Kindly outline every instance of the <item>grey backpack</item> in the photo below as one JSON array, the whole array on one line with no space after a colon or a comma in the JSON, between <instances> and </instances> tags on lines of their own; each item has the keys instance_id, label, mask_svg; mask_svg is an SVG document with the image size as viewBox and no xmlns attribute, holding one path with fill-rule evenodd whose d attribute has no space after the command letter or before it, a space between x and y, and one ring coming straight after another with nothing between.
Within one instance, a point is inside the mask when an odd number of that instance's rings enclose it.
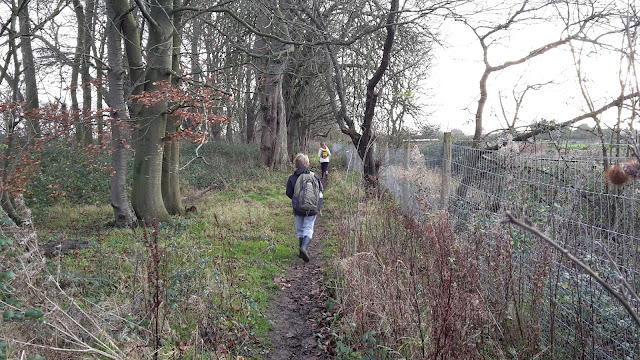
<instances>
[{"instance_id":1,"label":"grey backpack","mask_svg":"<svg viewBox=\"0 0 640 360\"><path fill-rule=\"evenodd\" d=\"M299 175L294 188L294 194L292 200L293 209L301 212L314 213L318 211L320 204L320 191L319 184L314 173L309 171L306 171Z\"/></svg>"}]
</instances>

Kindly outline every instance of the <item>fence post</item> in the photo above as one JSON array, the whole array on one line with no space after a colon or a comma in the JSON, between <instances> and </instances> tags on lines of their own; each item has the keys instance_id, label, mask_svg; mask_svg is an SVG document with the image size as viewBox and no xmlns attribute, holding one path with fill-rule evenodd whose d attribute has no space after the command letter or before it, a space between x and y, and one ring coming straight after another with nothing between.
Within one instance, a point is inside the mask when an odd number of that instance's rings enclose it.
<instances>
[{"instance_id":1,"label":"fence post","mask_svg":"<svg viewBox=\"0 0 640 360\"><path fill-rule=\"evenodd\" d=\"M410 139L407 139L404 145L403 170L402 191L402 208L403 212L408 213L409 209L408 179L409 159Z\"/></svg>"},{"instance_id":2,"label":"fence post","mask_svg":"<svg viewBox=\"0 0 640 360\"><path fill-rule=\"evenodd\" d=\"M452 169L451 163L452 159L452 137L450 132L444 132L443 158L442 169L441 192L441 208L446 209L448 205L449 198L450 192L450 180Z\"/></svg>"},{"instance_id":3,"label":"fence post","mask_svg":"<svg viewBox=\"0 0 640 360\"><path fill-rule=\"evenodd\" d=\"M403 164L404 170L408 170L409 160L409 154L410 144L410 140L406 140L404 148L404 155Z\"/></svg>"}]
</instances>

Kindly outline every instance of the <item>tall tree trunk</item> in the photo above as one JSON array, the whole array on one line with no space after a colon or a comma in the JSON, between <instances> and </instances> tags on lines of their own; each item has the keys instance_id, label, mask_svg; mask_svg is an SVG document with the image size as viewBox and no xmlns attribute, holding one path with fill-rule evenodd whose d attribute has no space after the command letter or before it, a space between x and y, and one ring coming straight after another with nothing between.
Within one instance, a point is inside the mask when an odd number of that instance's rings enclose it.
<instances>
[{"instance_id":1,"label":"tall tree trunk","mask_svg":"<svg viewBox=\"0 0 640 360\"><path fill-rule=\"evenodd\" d=\"M248 144L252 144L256 142L256 135L255 130L258 114L255 107L254 108L252 104L251 107L245 108L247 109L246 114L247 119L246 120L246 141Z\"/></svg>"},{"instance_id":2,"label":"tall tree trunk","mask_svg":"<svg viewBox=\"0 0 640 360\"><path fill-rule=\"evenodd\" d=\"M260 102L260 111L262 119L261 147L262 161L263 165L273 169L288 162L288 156L286 144L286 120L284 102L282 91L283 74L287 64L287 54L292 48L277 42L258 37L255 44L256 52L265 56L258 61L257 71L258 85L257 89ZM265 32L271 32L288 39L288 30L285 24L272 25L274 20L283 18L277 6L273 3L273 9L260 9L257 21L258 28ZM278 16L271 18L266 15L272 11Z\"/></svg>"},{"instance_id":3,"label":"tall tree trunk","mask_svg":"<svg viewBox=\"0 0 640 360\"><path fill-rule=\"evenodd\" d=\"M238 36L234 38L227 37L223 47L226 54L225 59L225 65L224 76L226 80L233 83L229 84L233 87L233 96L236 100L240 98L242 82L242 76L236 71L238 65L242 62L242 58L235 49L235 44L243 40ZM227 116L227 121L225 125L225 136L227 143L232 144L234 135L234 123L237 122L239 123L240 105L238 101L227 101L225 108Z\"/></svg>"},{"instance_id":4,"label":"tall tree trunk","mask_svg":"<svg viewBox=\"0 0 640 360\"><path fill-rule=\"evenodd\" d=\"M2 182L1 197L0 201L2 209L18 226L24 222L16 210L11 201L9 192L7 188L10 173L11 159L13 155L14 145L15 130L18 123L16 114L8 113L3 114L7 136L5 141L4 156L2 163ZM14 10L12 13L10 27L11 31L9 37L9 51L13 59L15 76L12 81L9 81L12 89L12 101L17 102L21 98L19 86L19 82L20 64L18 60L17 47L15 40L16 28L17 18ZM14 0L12 2L12 9L16 9Z\"/></svg>"},{"instance_id":5,"label":"tall tree trunk","mask_svg":"<svg viewBox=\"0 0 640 360\"><path fill-rule=\"evenodd\" d=\"M267 65L267 71L262 72L258 75L259 79L258 93L260 97L260 109L262 117L261 147L262 163L269 168L275 168L284 162L278 162L279 156L283 149L280 148L281 143L278 138L283 133L282 129L286 129L286 120L284 116L284 109L282 93L282 72L284 67L284 63L272 63Z\"/></svg>"},{"instance_id":6,"label":"tall tree trunk","mask_svg":"<svg viewBox=\"0 0 640 360\"><path fill-rule=\"evenodd\" d=\"M116 13L116 18L121 19L120 24L120 28L124 41L126 57L128 64L128 69L129 89L126 90L125 99L129 99L130 95L139 95L144 91L145 69L142 52L140 31L136 19L130 9L129 0L106 0L111 3ZM137 117L142 109L142 103L131 101L128 103L130 116Z\"/></svg>"},{"instance_id":7,"label":"tall tree trunk","mask_svg":"<svg viewBox=\"0 0 640 360\"><path fill-rule=\"evenodd\" d=\"M233 123L235 116L236 111L237 109L236 105L230 104L232 105L227 106L227 122L225 125L225 138L229 144L233 144Z\"/></svg>"},{"instance_id":8,"label":"tall tree trunk","mask_svg":"<svg viewBox=\"0 0 640 360\"><path fill-rule=\"evenodd\" d=\"M94 116L96 125L97 136L98 144L104 144L105 140L104 137L104 133L103 108L103 100L105 96L105 90L103 82L97 87L96 92L96 109L98 110ZM100 45L100 49L99 53L94 46L95 54L96 58L104 59L104 47L106 35L106 30ZM102 60L96 63L96 76L100 79L104 79L104 69Z\"/></svg>"},{"instance_id":9,"label":"tall tree trunk","mask_svg":"<svg viewBox=\"0 0 640 360\"><path fill-rule=\"evenodd\" d=\"M297 135L297 139L299 143L299 148L303 151L309 151L309 142L311 134L311 124L303 118L300 113L295 114L295 119L298 123L298 127L296 135Z\"/></svg>"},{"instance_id":10,"label":"tall tree trunk","mask_svg":"<svg viewBox=\"0 0 640 360\"><path fill-rule=\"evenodd\" d=\"M365 111L362 126L362 134L358 134L354 129L342 129L342 132L350 136L355 147L363 162L363 169L365 181L365 185L370 189L376 189L378 186L378 176L379 164L376 163L374 155L374 147L375 135L372 130L375 111L378 95L376 88L377 85L388 68L394 41L396 29L395 20L397 16L398 6L398 0L392 0L389 13L387 17L386 26L387 35L384 44L381 62L373 76L368 80L366 91Z\"/></svg>"},{"instance_id":11,"label":"tall tree trunk","mask_svg":"<svg viewBox=\"0 0 640 360\"><path fill-rule=\"evenodd\" d=\"M202 36L202 21L197 18L193 20L192 25L191 54L191 72L195 83L200 83L203 70L201 65L201 61L199 52L200 46L200 40Z\"/></svg>"},{"instance_id":12,"label":"tall tree trunk","mask_svg":"<svg viewBox=\"0 0 640 360\"><path fill-rule=\"evenodd\" d=\"M11 200L9 192L7 189L11 168L11 159L15 157L14 154L15 149L14 144L14 139L16 135L16 128L18 124L16 120L17 114L13 113L7 113L3 114L6 134L6 139L4 142L4 147L2 163L2 188L0 198L1 207L6 213L17 225L21 225L24 221L15 209ZM13 95L12 97L14 102L18 100L18 80L14 78ZM11 46L15 48L15 44L13 38L9 41L12 42ZM20 66L16 61L16 67Z\"/></svg>"},{"instance_id":13,"label":"tall tree trunk","mask_svg":"<svg viewBox=\"0 0 640 360\"><path fill-rule=\"evenodd\" d=\"M132 227L137 221L127 193L127 162L129 158L130 150L126 149L126 141L120 141L126 139L129 127L126 125L129 121L128 111L124 102L124 78L122 42L119 30L121 26L122 19L117 15L112 3L107 1L106 6L107 20L107 54L109 67L108 76L109 89L107 95L108 106L112 109L111 118L111 136L112 152L111 159L112 173L110 177L110 192L111 204L113 209L116 226L121 227Z\"/></svg>"},{"instance_id":14,"label":"tall tree trunk","mask_svg":"<svg viewBox=\"0 0 640 360\"><path fill-rule=\"evenodd\" d=\"M179 164L180 142L178 138L172 139L181 126L181 118L176 116L168 116L165 137L170 140L165 142L164 147L162 171L162 197L166 208L169 214L175 215L184 214L184 209L181 198L179 175ZM173 16L172 53L172 70L174 74L180 74L180 62L182 27L182 12L177 12ZM180 86L178 76L172 76L171 81L171 87L176 88ZM173 7L181 7L182 1L180 0L173 0Z\"/></svg>"},{"instance_id":15,"label":"tall tree trunk","mask_svg":"<svg viewBox=\"0 0 640 360\"><path fill-rule=\"evenodd\" d=\"M89 145L93 143L93 130L92 123L93 117L91 113L92 101L92 91L90 69L91 64L90 59L90 49L94 40L93 33L93 26L95 10L95 0L86 0L84 20L83 26L84 26L82 45L81 62L81 75L83 98L83 105L84 137L83 135L84 145Z\"/></svg>"},{"instance_id":16,"label":"tall tree trunk","mask_svg":"<svg viewBox=\"0 0 640 360\"><path fill-rule=\"evenodd\" d=\"M256 99L256 95L252 93L252 80L252 73L247 66L246 72L247 70L245 81L245 105L244 105L246 120L246 143L250 144L255 143L256 139L255 130L255 126L257 118Z\"/></svg>"},{"instance_id":17,"label":"tall tree trunk","mask_svg":"<svg viewBox=\"0 0 640 360\"><path fill-rule=\"evenodd\" d=\"M478 144L482 135L483 123L483 116L484 108L486 104L488 97L487 85L488 77L491 73L490 69L485 69L482 76L479 84L480 88L480 96L477 107L476 113L474 137L474 147Z\"/></svg>"},{"instance_id":18,"label":"tall tree trunk","mask_svg":"<svg viewBox=\"0 0 640 360\"><path fill-rule=\"evenodd\" d=\"M207 26L205 37L206 38L211 40L203 42L205 48L206 58L205 63L207 64L206 75L206 83L210 83L211 79L218 78L218 74L219 70L222 66L219 56L220 38L212 34L210 29ZM217 121L210 124L210 138L213 143L221 140L222 124ZM219 114L222 107L217 107L208 110ZM209 21L217 21L210 17Z\"/></svg>"},{"instance_id":19,"label":"tall tree trunk","mask_svg":"<svg viewBox=\"0 0 640 360\"><path fill-rule=\"evenodd\" d=\"M3 188L1 192L0 199L2 208L6 213L17 225L21 225L24 221L15 209L11 200L10 195L6 188L9 179L11 160L14 150L14 138L16 134L15 130L17 123L15 120L15 114L4 114L5 122L5 128L7 132L7 137L4 143L5 147L4 146L2 165L2 180Z\"/></svg>"},{"instance_id":20,"label":"tall tree trunk","mask_svg":"<svg viewBox=\"0 0 640 360\"><path fill-rule=\"evenodd\" d=\"M134 159L132 197L132 205L138 217L149 223L158 222L171 222L171 218L164 204L161 187L164 139L167 123L167 99L160 99L155 103L144 107L137 122L140 129L138 133L138 143ZM148 54L147 71L145 81L145 92L161 91L171 84L172 54L172 42L173 24L169 15L172 11L173 5L173 0L152 0L150 6L150 18L147 50Z\"/></svg>"},{"instance_id":21,"label":"tall tree trunk","mask_svg":"<svg viewBox=\"0 0 640 360\"><path fill-rule=\"evenodd\" d=\"M38 89L37 85L35 64L31 38L30 18L29 13L28 4L25 4L21 9L18 15L20 28L20 46L22 55L25 90L26 111L38 109L39 107ZM29 120L29 127L28 132L30 136L39 137L41 136L40 120L32 116ZM16 73L16 78L19 76Z\"/></svg>"},{"instance_id":22,"label":"tall tree trunk","mask_svg":"<svg viewBox=\"0 0 640 360\"><path fill-rule=\"evenodd\" d=\"M294 73L288 73L284 79L283 90L287 105L286 110L288 134L288 152L291 154L300 151L304 152L308 151L308 141L310 133L310 122L301 114L300 106L304 101L303 97L305 96L307 88L310 84L310 77L304 76L300 76Z\"/></svg>"},{"instance_id":23,"label":"tall tree trunk","mask_svg":"<svg viewBox=\"0 0 640 360\"><path fill-rule=\"evenodd\" d=\"M75 128L76 142L77 146L83 146L85 143L85 135L86 137L84 118L83 120L84 111L81 111L80 108L77 94L77 90L80 85L78 83L78 77L82 70L83 62L83 54L86 28L84 10L80 0L73 0L73 5L77 23L77 34L76 45L71 77L71 93L73 120Z\"/></svg>"},{"instance_id":24,"label":"tall tree trunk","mask_svg":"<svg viewBox=\"0 0 640 360\"><path fill-rule=\"evenodd\" d=\"M226 124L226 134L225 132L226 141L230 144L234 143L233 142L233 122L234 116L233 107L229 107L228 110L228 120Z\"/></svg>"},{"instance_id":25,"label":"tall tree trunk","mask_svg":"<svg viewBox=\"0 0 640 360\"><path fill-rule=\"evenodd\" d=\"M198 18L192 20L192 34L190 43L191 45L190 52L191 68L190 70L195 84L200 84L203 79L203 72L202 61L200 57L200 43L203 36L202 31L202 20ZM201 107L197 107L191 111L195 113L202 113L203 111ZM208 124L204 123L205 132L209 130ZM190 121L188 127L194 126Z\"/></svg>"},{"instance_id":26,"label":"tall tree trunk","mask_svg":"<svg viewBox=\"0 0 640 360\"><path fill-rule=\"evenodd\" d=\"M242 144L247 143L246 138L246 127L247 111L246 107L247 103L247 95L248 89L244 86L246 86L247 69L243 69L249 67L243 67L242 78L238 80L238 89L239 89L237 97L238 101L238 130L239 142Z\"/></svg>"},{"instance_id":27,"label":"tall tree trunk","mask_svg":"<svg viewBox=\"0 0 640 360\"><path fill-rule=\"evenodd\" d=\"M273 169L281 165L291 163L288 154L288 147L287 143L288 139L287 135L286 116L286 112L284 98L281 88L278 94L278 116L280 120L280 123L278 128L279 132L276 141L279 142L276 153L274 155L274 160L275 158Z\"/></svg>"}]
</instances>

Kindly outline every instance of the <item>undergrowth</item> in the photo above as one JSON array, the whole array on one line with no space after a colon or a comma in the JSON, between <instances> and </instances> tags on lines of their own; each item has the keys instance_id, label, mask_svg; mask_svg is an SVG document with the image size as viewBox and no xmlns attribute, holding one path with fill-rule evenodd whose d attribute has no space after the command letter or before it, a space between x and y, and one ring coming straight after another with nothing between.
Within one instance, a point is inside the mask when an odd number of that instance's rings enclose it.
<instances>
[{"instance_id":1,"label":"undergrowth","mask_svg":"<svg viewBox=\"0 0 640 360\"><path fill-rule=\"evenodd\" d=\"M354 178L342 185L346 213L343 218L343 231L336 236L334 272L337 280L334 284L336 304L335 338L337 357L341 359L400 359L409 358L454 359L535 358L545 351L539 348L541 301L549 267L549 251L543 246L527 254L536 267L535 279L526 279L513 261L514 243L489 226L470 227L466 232L455 234L447 213L433 210L433 194L419 192L415 200L421 206L420 217L407 216L400 211L402 205L394 201L384 192L376 198L365 197L358 186L359 178Z\"/></svg>"},{"instance_id":2,"label":"undergrowth","mask_svg":"<svg viewBox=\"0 0 640 360\"><path fill-rule=\"evenodd\" d=\"M272 294L280 288L274 281L293 261L297 262L289 199L284 195L285 182L291 171L270 172L257 165L258 148L215 144L195 151L195 147L183 149L183 163L190 163L181 172L186 193L215 184L220 185L193 204L195 209L169 226L162 224L132 230L109 228L112 212L108 204L89 198L36 202L35 232L16 231L0 239L0 309L5 317L0 332L0 355L8 357L147 359L262 358L269 350L267 309ZM332 171L330 175L331 198L325 200L325 251L334 261L324 275L330 280L324 321L329 322L331 338L317 339L340 359L455 358L531 358L539 355L540 301L548 272L547 249L541 248L517 255L531 257L536 267L536 281L527 281L512 261L518 245L484 225L454 236L446 213L433 211L430 202L438 199L429 190L418 196L423 218L406 217L386 192L375 198L365 195L359 173ZM530 296L520 297L525 282ZM491 249L487 247L486 236L493 236Z\"/></svg>"},{"instance_id":3,"label":"undergrowth","mask_svg":"<svg viewBox=\"0 0 640 360\"><path fill-rule=\"evenodd\" d=\"M40 163L37 175L30 179L25 191L25 199L37 218L55 210L55 205L71 208L78 204L95 205L108 204L110 200L109 175L111 171L109 154L101 146L94 146L84 149L71 148L68 143L54 144L44 149L39 159ZM262 168L259 162L260 154L258 145L247 145L229 144L222 142L210 142L198 148L198 144L184 143L180 151L182 168L180 174L182 188L188 189L205 188L215 184L218 188L235 186L244 181L264 176ZM131 179L132 161L131 156L128 169L130 175L126 178Z\"/></svg>"},{"instance_id":4,"label":"undergrowth","mask_svg":"<svg viewBox=\"0 0 640 360\"><path fill-rule=\"evenodd\" d=\"M88 356L119 359L175 358L192 359L241 356L259 359L269 350L267 330L271 326L265 315L270 298L279 287L273 282L293 261L297 261L289 200L284 193L288 171L270 172L254 165L238 166L255 157L254 149L229 146L224 152L217 148L220 167L198 167L195 162L182 171L194 182L184 184L190 188L224 179L225 187L208 193L194 203L196 211L176 220L173 227L160 225L132 230L115 229L108 226L112 213L108 204L73 205L69 202L61 202L42 208L35 220L37 234L2 245L4 261L0 266L0 273L14 274L1 282L7 288L0 303L0 311L19 315L6 320L0 330L0 351L10 359L30 355L48 358L84 358ZM43 314L34 321L24 317L33 308Z\"/></svg>"}]
</instances>

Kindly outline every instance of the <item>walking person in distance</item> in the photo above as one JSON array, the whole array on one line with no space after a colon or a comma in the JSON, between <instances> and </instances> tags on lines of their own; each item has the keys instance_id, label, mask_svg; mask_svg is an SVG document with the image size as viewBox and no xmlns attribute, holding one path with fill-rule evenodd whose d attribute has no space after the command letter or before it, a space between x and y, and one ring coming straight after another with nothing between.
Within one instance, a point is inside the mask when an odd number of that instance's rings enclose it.
<instances>
[{"instance_id":1,"label":"walking person in distance","mask_svg":"<svg viewBox=\"0 0 640 360\"><path fill-rule=\"evenodd\" d=\"M321 208L323 197L323 187L320 180L314 173L309 170L310 163L307 155L300 153L295 156L293 163L294 172L288 179L286 189L286 195L292 200L292 204L295 221L296 230L299 240L299 257L305 262L309 262L309 255L308 248L313 235L315 219Z\"/></svg>"},{"instance_id":2,"label":"walking person in distance","mask_svg":"<svg viewBox=\"0 0 640 360\"><path fill-rule=\"evenodd\" d=\"M330 150L324 142L320 142L320 147L318 152L318 156L321 167L321 178L328 178L328 168L330 160L331 154Z\"/></svg>"}]
</instances>

